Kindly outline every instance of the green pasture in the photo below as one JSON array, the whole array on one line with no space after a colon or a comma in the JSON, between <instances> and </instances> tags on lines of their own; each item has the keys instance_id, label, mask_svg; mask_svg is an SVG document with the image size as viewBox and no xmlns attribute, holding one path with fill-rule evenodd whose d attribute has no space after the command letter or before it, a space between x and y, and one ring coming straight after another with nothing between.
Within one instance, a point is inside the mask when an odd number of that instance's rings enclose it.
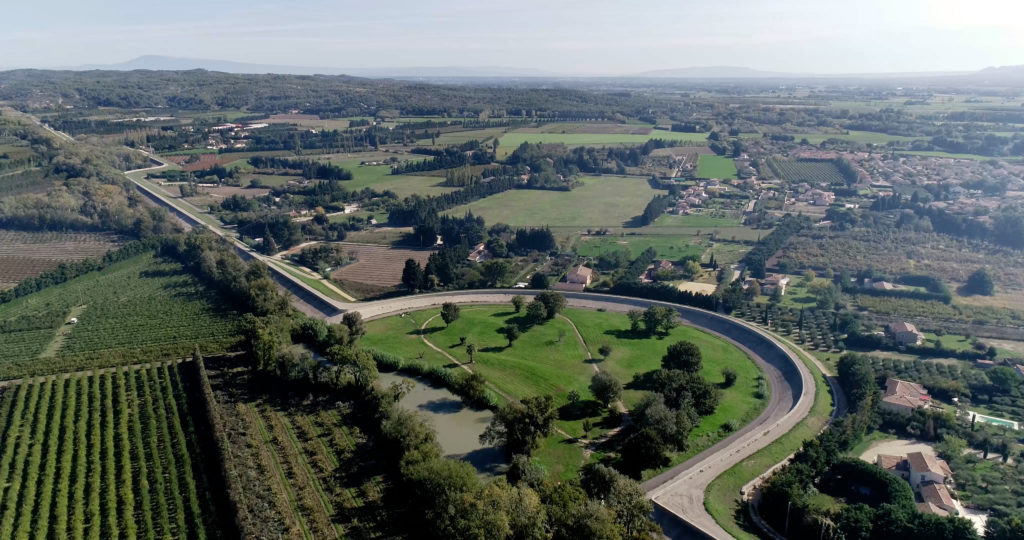
<instances>
[{"instance_id":1,"label":"green pasture","mask_svg":"<svg viewBox=\"0 0 1024 540\"><path fill-rule=\"evenodd\" d=\"M697 177L702 178L729 179L733 179L737 178L737 172L734 161L730 158L716 155L700 155L698 159L698 164Z\"/></svg>"},{"instance_id":2,"label":"green pasture","mask_svg":"<svg viewBox=\"0 0 1024 540\"><path fill-rule=\"evenodd\" d=\"M646 179L632 177L603 176L582 178L583 185L570 191L514 189L450 209L447 214L460 216L469 211L484 217L487 223L506 223L513 226L621 227L640 214L654 196L663 192L650 187Z\"/></svg>"}]
</instances>

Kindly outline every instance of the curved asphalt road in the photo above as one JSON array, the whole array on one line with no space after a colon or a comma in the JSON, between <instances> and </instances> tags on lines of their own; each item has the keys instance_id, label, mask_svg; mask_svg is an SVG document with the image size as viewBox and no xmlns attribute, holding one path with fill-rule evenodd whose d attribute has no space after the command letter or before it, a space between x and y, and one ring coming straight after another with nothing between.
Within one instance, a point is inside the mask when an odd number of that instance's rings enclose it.
<instances>
[{"instance_id":1,"label":"curved asphalt road","mask_svg":"<svg viewBox=\"0 0 1024 540\"><path fill-rule=\"evenodd\" d=\"M787 348L764 331L738 320L696 308L656 301L592 293L563 292L570 306L621 312L653 305L663 305L678 311L684 323L698 327L727 339L745 351L764 371L771 390L769 402L761 415L749 424L700 454L644 483L644 488L655 503L655 516L671 538L697 537L728 538L728 533L717 524L704 507L704 493L709 483L728 469L789 431L810 412L814 394L814 379L807 367ZM338 322L345 311L359 311L365 320L437 306L445 302L464 304L506 304L514 294L532 298L538 291L520 290L490 290L458 291L410 296L370 302L344 303L330 299L272 265L268 265L276 281L291 294L292 304L307 314ZM167 207L189 225L207 226L188 209L177 207L142 183L135 181L141 191L158 203ZM237 242L232 242L244 259L258 257Z\"/></svg>"},{"instance_id":2,"label":"curved asphalt road","mask_svg":"<svg viewBox=\"0 0 1024 540\"><path fill-rule=\"evenodd\" d=\"M680 314L684 324L695 326L728 340L743 350L763 369L771 390L768 405L759 417L727 438L683 463L645 482L643 486L656 505L656 516L671 537L698 537L729 538L729 534L717 524L704 507L704 493L709 483L725 471L789 431L810 412L816 385L810 370L787 348L764 331L736 319L692 307L655 301L603 294L564 292L569 306L620 312L657 305L673 308ZM358 311L366 320L438 306L446 301L464 304L507 304L514 295L533 297L538 291L520 290L475 290L416 295L347 305L351 311ZM667 515L675 516L686 523L689 528L682 528ZM333 323L341 320L341 314L326 318Z\"/></svg>"}]
</instances>

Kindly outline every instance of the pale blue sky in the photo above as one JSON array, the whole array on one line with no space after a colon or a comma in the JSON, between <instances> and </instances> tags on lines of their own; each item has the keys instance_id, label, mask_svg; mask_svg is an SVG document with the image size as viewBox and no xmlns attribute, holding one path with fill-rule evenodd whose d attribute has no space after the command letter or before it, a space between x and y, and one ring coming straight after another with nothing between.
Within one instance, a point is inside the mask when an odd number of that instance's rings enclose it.
<instances>
[{"instance_id":1,"label":"pale blue sky","mask_svg":"<svg viewBox=\"0 0 1024 540\"><path fill-rule=\"evenodd\" d=\"M954 70L970 70L996 65L1024 64L1024 0L816 0L734 0L730 1L658 0L639 1L605 0L433 1L389 0L340 1L226 0L97 0L8 1L0 10L4 22L0 40L0 68L65 66L119 62L147 54L271 64L329 67L496 66L539 69L561 73L610 75L695 66L729 65L776 71L835 73Z\"/></svg>"}]
</instances>

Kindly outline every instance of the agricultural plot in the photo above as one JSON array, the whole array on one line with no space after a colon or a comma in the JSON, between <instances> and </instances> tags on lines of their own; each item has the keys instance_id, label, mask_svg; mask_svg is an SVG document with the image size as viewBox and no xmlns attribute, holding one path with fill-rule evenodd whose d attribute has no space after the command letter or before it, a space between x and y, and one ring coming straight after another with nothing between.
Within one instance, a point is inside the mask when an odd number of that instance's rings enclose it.
<instances>
[{"instance_id":1,"label":"agricultural plot","mask_svg":"<svg viewBox=\"0 0 1024 540\"><path fill-rule=\"evenodd\" d=\"M707 135L703 133L685 133L662 130L652 130L649 134L626 133L533 133L516 130L503 135L500 139L498 157L503 158L512 152L524 142L548 144L564 144L568 146L600 146L630 144L640 145L651 139L661 139L679 141L687 143L701 144L706 143Z\"/></svg>"},{"instance_id":2,"label":"agricultural plot","mask_svg":"<svg viewBox=\"0 0 1024 540\"><path fill-rule=\"evenodd\" d=\"M657 253L657 257L678 260L688 256L700 256L706 248L701 241L695 241L693 237L673 236L645 236L635 235L612 236L582 236L576 246L576 251L578 255L586 257L597 257L604 253L621 250L628 250L631 258L635 258L648 248L654 248Z\"/></svg>"},{"instance_id":3,"label":"agricultural plot","mask_svg":"<svg viewBox=\"0 0 1024 540\"><path fill-rule=\"evenodd\" d=\"M344 282L353 282L373 285L380 287L394 287L401 284L401 277L405 261L411 258L417 260L421 265L425 265L430 254L434 250L399 248L377 245L342 243L344 251L347 255L355 258L355 262L339 268L332 273L332 279Z\"/></svg>"},{"instance_id":4,"label":"agricultural plot","mask_svg":"<svg viewBox=\"0 0 1024 540\"><path fill-rule=\"evenodd\" d=\"M664 192L651 188L645 178L602 176L581 178L583 185L570 191L531 190L519 189L508 191L451 209L447 214L461 216L468 211L485 218L487 223L505 223L514 226L589 227L623 227L642 212L654 195Z\"/></svg>"},{"instance_id":5,"label":"agricultural plot","mask_svg":"<svg viewBox=\"0 0 1024 540\"><path fill-rule=\"evenodd\" d=\"M199 424L205 416L194 407L195 366L163 363L144 367L31 379L4 387L0 400L0 425L5 443L0 451L0 535L4 538L200 538L229 536L230 519L215 458L207 442L208 427Z\"/></svg>"},{"instance_id":6,"label":"agricultural plot","mask_svg":"<svg viewBox=\"0 0 1024 540\"><path fill-rule=\"evenodd\" d=\"M833 163L826 161L809 161L769 158L767 162L774 173L783 179L790 182L806 182L813 185L818 184L845 184L845 179L839 170Z\"/></svg>"},{"instance_id":7,"label":"agricultural plot","mask_svg":"<svg viewBox=\"0 0 1024 540\"><path fill-rule=\"evenodd\" d=\"M912 137L893 135L883 133L863 131L850 130L845 133L829 134L792 133L797 141L804 139L808 140L810 144L816 145L828 139L836 139L868 144L884 145L890 142L907 142L918 140L926 139L926 137Z\"/></svg>"},{"instance_id":8,"label":"agricultural plot","mask_svg":"<svg viewBox=\"0 0 1024 540\"><path fill-rule=\"evenodd\" d=\"M10 288L23 280L54 269L62 262L73 261L100 256L123 243L123 239L116 235L98 233L31 232L8 230L0 230L0 290Z\"/></svg>"},{"instance_id":9,"label":"agricultural plot","mask_svg":"<svg viewBox=\"0 0 1024 540\"><path fill-rule=\"evenodd\" d=\"M237 341L238 315L221 307L193 277L182 272L180 264L162 261L146 254L115 264L102 271L87 274L60 285L50 287L0 306L0 324L13 330L0 333L0 350L4 351L0 365L0 379L27 374L42 374L75 369L80 366L114 365L128 360L187 356L198 343L206 351L224 351ZM62 342L54 357L39 359L56 338ZM73 310L77 315L78 325L65 324Z\"/></svg>"},{"instance_id":10,"label":"agricultural plot","mask_svg":"<svg viewBox=\"0 0 1024 540\"><path fill-rule=\"evenodd\" d=\"M393 190L400 199L413 194L425 195L437 195L453 191L457 188L442 186L443 178L411 175L391 175L391 165L360 165L360 161L364 161L368 158L329 159L331 163L352 171L353 179L342 183L347 188L353 190L360 190L367 187L378 191Z\"/></svg>"},{"instance_id":11,"label":"agricultural plot","mask_svg":"<svg viewBox=\"0 0 1024 540\"><path fill-rule=\"evenodd\" d=\"M260 378L246 367L210 362L208 366L209 380L222 448L226 449L224 469L228 476L227 480L238 509L238 518L242 538L383 538L388 536L388 513L381 501L386 485L382 464L376 461L373 443L359 426L369 419L359 416L345 396L318 392L298 397L283 391L279 382Z\"/></svg>"},{"instance_id":12,"label":"agricultural plot","mask_svg":"<svg viewBox=\"0 0 1024 540\"><path fill-rule=\"evenodd\" d=\"M697 177L708 179L737 179L737 172L735 163L731 158L715 155L699 155L698 162Z\"/></svg>"}]
</instances>

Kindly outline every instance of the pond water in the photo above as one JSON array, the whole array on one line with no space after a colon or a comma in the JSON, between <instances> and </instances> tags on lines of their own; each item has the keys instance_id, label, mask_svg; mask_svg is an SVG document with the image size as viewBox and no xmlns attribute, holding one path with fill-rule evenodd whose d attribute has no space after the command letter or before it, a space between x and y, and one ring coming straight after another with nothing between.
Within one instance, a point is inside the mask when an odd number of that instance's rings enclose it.
<instances>
[{"instance_id":1,"label":"pond water","mask_svg":"<svg viewBox=\"0 0 1024 540\"><path fill-rule=\"evenodd\" d=\"M476 410L464 405L460 398L444 388L432 386L424 379L393 373L380 373L379 382L384 387L396 382L411 381L415 383L415 387L400 400L399 404L405 408L419 413L428 420L437 432L437 437L446 458L466 460L483 474L494 475L504 472L505 465L504 452L498 448L482 445L478 439L493 417L491 410Z\"/></svg>"}]
</instances>

